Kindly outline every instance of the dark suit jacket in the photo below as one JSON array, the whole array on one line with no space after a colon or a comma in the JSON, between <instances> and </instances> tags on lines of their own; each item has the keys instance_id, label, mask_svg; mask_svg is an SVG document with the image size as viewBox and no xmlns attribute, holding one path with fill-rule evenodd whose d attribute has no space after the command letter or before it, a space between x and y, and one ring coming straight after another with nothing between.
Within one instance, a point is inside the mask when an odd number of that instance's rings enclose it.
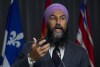
<instances>
[{"instance_id":1,"label":"dark suit jacket","mask_svg":"<svg viewBox=\"0 0 100 67\"><path fill-rule=\"evenodd\" d=\"M61 63L60 62L59 67L89 67L89 59L86 51L81 47L73 43L68 41L65 46L65 49L64 56ZM23 49L21 53L15 62L12 66L13 67L29 67L28 58L27 60L27 55L30 51L31 50L31 46L33 42L29 42L27 43L26 43L24 47L23 48ZM55 67L54 63L53 63L49 53L49 51L44 57L37 61L35 62L37 63L34 63L33 67Z\"/></svg>"}]
</instances>

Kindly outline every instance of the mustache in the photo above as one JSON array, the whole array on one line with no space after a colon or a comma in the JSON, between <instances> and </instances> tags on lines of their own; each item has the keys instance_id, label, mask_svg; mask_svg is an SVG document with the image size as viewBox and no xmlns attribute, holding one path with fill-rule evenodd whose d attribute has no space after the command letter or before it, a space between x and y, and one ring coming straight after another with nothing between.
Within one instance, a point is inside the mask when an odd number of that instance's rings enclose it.
<instances>
[{"instance_id":1,"label":"mustache","mask_svg":"<svg viewBox=\"0 0 100 67\"><path fill-rule=\"evenodd\" d=\"M60 24L56 24L55 28L53 29L59 29L63 30L63 28Z\"/></svg>"}]
</instances>

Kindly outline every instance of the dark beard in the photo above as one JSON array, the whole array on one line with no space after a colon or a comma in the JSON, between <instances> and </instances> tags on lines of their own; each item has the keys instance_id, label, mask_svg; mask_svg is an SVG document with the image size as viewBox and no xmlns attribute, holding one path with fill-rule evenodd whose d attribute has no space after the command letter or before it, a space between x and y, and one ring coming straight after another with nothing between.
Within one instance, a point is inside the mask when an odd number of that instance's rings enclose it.
<instances>
[{"instance_id":1,"label":"dark beard","mask_svg":"<svg viewBox=\"0 0 100 67\"><path fill-rule=\"evenodd\" d=\"M52 31L51 29L48 24L47 29L47 37L46 37L48 41L49 41L51 45L59 46L63 46L64 44L67 40L68 33L68 29L67 29L64 31L62 27L59 25L56 26L55 29L58 28L56 29L61 29L62 30L62 34L61 37L55 37L53 31L54 33L54 29Z\"/></svg>"}]
</instances>

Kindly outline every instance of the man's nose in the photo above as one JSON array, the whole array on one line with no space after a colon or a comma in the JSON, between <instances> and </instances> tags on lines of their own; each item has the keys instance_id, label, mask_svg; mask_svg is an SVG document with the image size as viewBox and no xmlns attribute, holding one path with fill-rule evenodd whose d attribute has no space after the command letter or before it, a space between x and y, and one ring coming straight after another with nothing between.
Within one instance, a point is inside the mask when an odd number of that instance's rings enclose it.
<instances>
[{"instance_id":1,"label":"man's nose","mask_svg":"<svg viewBox=\"0 0 100 67\"><path fill-rule=\"evenodd\" d=\"M59 24L60 24L60 19L58 17L56 23Z\"/></svg>"}]
</instances>

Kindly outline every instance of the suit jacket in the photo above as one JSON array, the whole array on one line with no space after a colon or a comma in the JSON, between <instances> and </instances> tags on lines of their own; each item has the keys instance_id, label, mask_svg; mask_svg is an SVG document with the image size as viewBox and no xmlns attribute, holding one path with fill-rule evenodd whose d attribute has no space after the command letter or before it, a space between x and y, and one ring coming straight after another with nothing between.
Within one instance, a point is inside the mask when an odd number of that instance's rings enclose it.
<instances>
[{"instance_id":1,"label":"suit jacket","mask_svg":"<svg viewBox=\"0 0 100 67\"><path fill-rule=\"evenodd\" d=\"M89 59L86 51L81 47L77 45L76 44L69 41L65 44L65 49L64 56L61 63L60 62L59 67L89 67ZM29 65L28 61L27 56L31 49L32 43L34 42L30 42L26 43L21 52L21 53L17 59L12 66L13 67L29 67ZM49 51L45 56L34 63L33 67L55 67L54 63L53 62L49 53Z\"/></svg>"}]
</instances>

